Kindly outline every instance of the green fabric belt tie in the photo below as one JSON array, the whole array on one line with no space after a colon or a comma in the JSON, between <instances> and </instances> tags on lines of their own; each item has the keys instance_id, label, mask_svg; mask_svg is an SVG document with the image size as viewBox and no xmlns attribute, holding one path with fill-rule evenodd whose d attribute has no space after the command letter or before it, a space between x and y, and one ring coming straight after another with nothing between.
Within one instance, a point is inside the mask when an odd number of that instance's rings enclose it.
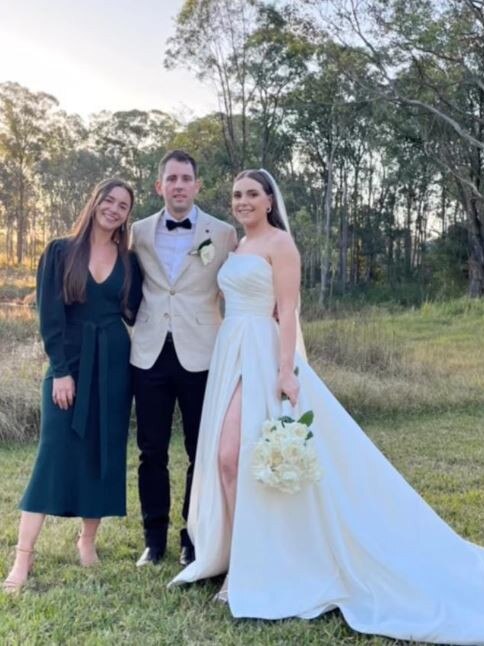
<instances>
[{"instance_id":1,"label":"green fabric belt tie","mask_svg":"<svg viewBox=\"0 0 484 646\"><path fill-rule=\"evenodd\" d=\"M108 319L98 323L87 321L78 322L82 327L82 338L77 389L72 424L72 428L80 438L85 438L90 405L91 383L93 375L96 348L98 352L98 383L99 405L99 437L100 441L99 454L100 474L102 479L106 474L108 445L108 405L107 390L108 368L108 341L107 328L114 323L119 323L119 317Z\"/></svg>"}]
</instances>

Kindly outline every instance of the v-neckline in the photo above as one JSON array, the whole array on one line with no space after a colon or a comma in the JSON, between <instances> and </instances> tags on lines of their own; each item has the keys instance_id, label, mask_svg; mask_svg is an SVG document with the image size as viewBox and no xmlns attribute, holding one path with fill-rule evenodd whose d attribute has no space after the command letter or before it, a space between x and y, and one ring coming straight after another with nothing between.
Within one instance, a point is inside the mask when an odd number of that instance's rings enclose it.
<instances>
[{"instance_id":1,"label":"v-neckline","mask_svg":"<svg viewBox=\"0 0 484 646\"><path fill-rule=\"evenodd\" d=\"M88 266L88 271L89 275L94 283L98 286L104 285L110 278L114 272L115 269L119 259L119 252L117 252L116 258L110 271L104 280L100 281L100 282L95 279L89 267Z\"/></svg>"}]
</instances>

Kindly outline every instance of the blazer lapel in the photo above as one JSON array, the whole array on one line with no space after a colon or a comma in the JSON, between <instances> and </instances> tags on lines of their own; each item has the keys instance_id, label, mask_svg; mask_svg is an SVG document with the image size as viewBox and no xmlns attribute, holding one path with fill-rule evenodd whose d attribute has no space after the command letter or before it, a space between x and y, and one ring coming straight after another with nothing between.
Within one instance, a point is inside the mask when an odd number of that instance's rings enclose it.
<instances>
[{"instance_id":1,"label":"blazer lapel","mask_svg":"<svg viewBox=\"0 0 484 646\"><path fill-rule=\"evenodd\" d=\"M197 250L200 244L206 239L211 238L212 232L209 218L197 206L197 219L194 238L192 246L192 250ZM192 254L188 253L184 260L179 272L174 282L175 285L184 273L193 262L201 263L201 261L197 254Z\"/></svg>"},{"instance_id":2,"label":"blazer lapel","mask_svg":"<svg viewBox=\"0 0 484 646\"><path fill-rule=\"evenodd\" d=\"M154 255L156 264L159 268L165 283L169 287L169 280L167 275L166 270L159 256L156 246L156 233L158 225L159 224L164 213L164 208L157 214L156 214L152 221L149 233L149 240L150 246Z\"/></svg>"}]
</instances>

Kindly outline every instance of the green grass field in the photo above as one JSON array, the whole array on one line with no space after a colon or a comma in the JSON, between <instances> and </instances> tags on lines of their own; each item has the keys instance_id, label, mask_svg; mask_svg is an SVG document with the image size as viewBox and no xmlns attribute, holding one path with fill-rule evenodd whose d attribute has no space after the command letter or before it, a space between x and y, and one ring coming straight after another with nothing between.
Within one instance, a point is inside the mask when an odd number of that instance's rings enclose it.
<instances>
[{"instance_id":1,"label":"green grass field","mask_svg":"<svg viewBox=\"0 0 484 646\"><path fill-rule=\"evenodd\" d=\"M390 460L435 509L465 538L484 544L484 372L483 303L460 300L397 314L374 310L336 320L312 322L304 327L311 363ZM318 645L395 644L399 642L380 637L359 635L348 629L337 611L313 621L290 620L274 622L232 620L227 609L211 601L218 582L195 585L185 589L167 590L165 585L177 571L179 519L185 459L181 439L177 432L172 443L171 470L175 492L173 518L167 556L162 566L137 570L134 564L143 547L137 498L135 442L130 440L128 480L128 518L105 521L98 540L102 566L86 572L77 563L75 544L78 525L75 520L49 519L39 542L35 571L22 595L15 599L0 594L0 644L67 644L100 645L109 644L178 645ZM11 420L5 429L0 454L2 524L0 528L0 576L5 577L12 559L18 516L16 505L28 477L35 452L33 441L13 441L25 437ZM37 387L42 360L35 349L36 364L25 348L33 348L31 317L6 315L0 318L0 349L8 347L13 367L22 372L24 363L33 367L26 375ZM9 416L4 399L0 401L0 413ZM14 380L15 370L7 379Z\"/></svg>"}]
</instances>

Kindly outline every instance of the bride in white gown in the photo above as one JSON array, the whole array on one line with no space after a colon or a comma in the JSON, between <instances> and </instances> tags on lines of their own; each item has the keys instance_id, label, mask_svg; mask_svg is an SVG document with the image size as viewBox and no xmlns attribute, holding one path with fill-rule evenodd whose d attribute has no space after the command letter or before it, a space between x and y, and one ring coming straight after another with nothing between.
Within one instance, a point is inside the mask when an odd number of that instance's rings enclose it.
<instances>
[{"instance_id":1,"label":"bride in white gown","mask_svg":"<svg viewBox=\"0 0 484 646\"><path fill-rule=\"evenodd\" d=\"M337 607L354 630L401 639L451 644L484 644L484 549L461 538L428 506L379 451L295 350L297 333L296 316L300 270L298 253L280 215L283 207L275 181L264 171L245 171L236 178L233 191L233 213L247 232L236 252L231 254L219 273L219 283L225 298L225 317L216 342L208 380L198 446L187 529L195 546L196 560L177 575L171 584L187 583L228 572L224 592L233 617L276 619L295 616L311 618ZM280 392L286 392L297 413L314 410L314 441L323 473L322 480L295 494L283 494L256 481L251 469L252 455L264 420L281 415ZM273 317L276 302L279 325Z\"/></svg>"}]
</instances>

